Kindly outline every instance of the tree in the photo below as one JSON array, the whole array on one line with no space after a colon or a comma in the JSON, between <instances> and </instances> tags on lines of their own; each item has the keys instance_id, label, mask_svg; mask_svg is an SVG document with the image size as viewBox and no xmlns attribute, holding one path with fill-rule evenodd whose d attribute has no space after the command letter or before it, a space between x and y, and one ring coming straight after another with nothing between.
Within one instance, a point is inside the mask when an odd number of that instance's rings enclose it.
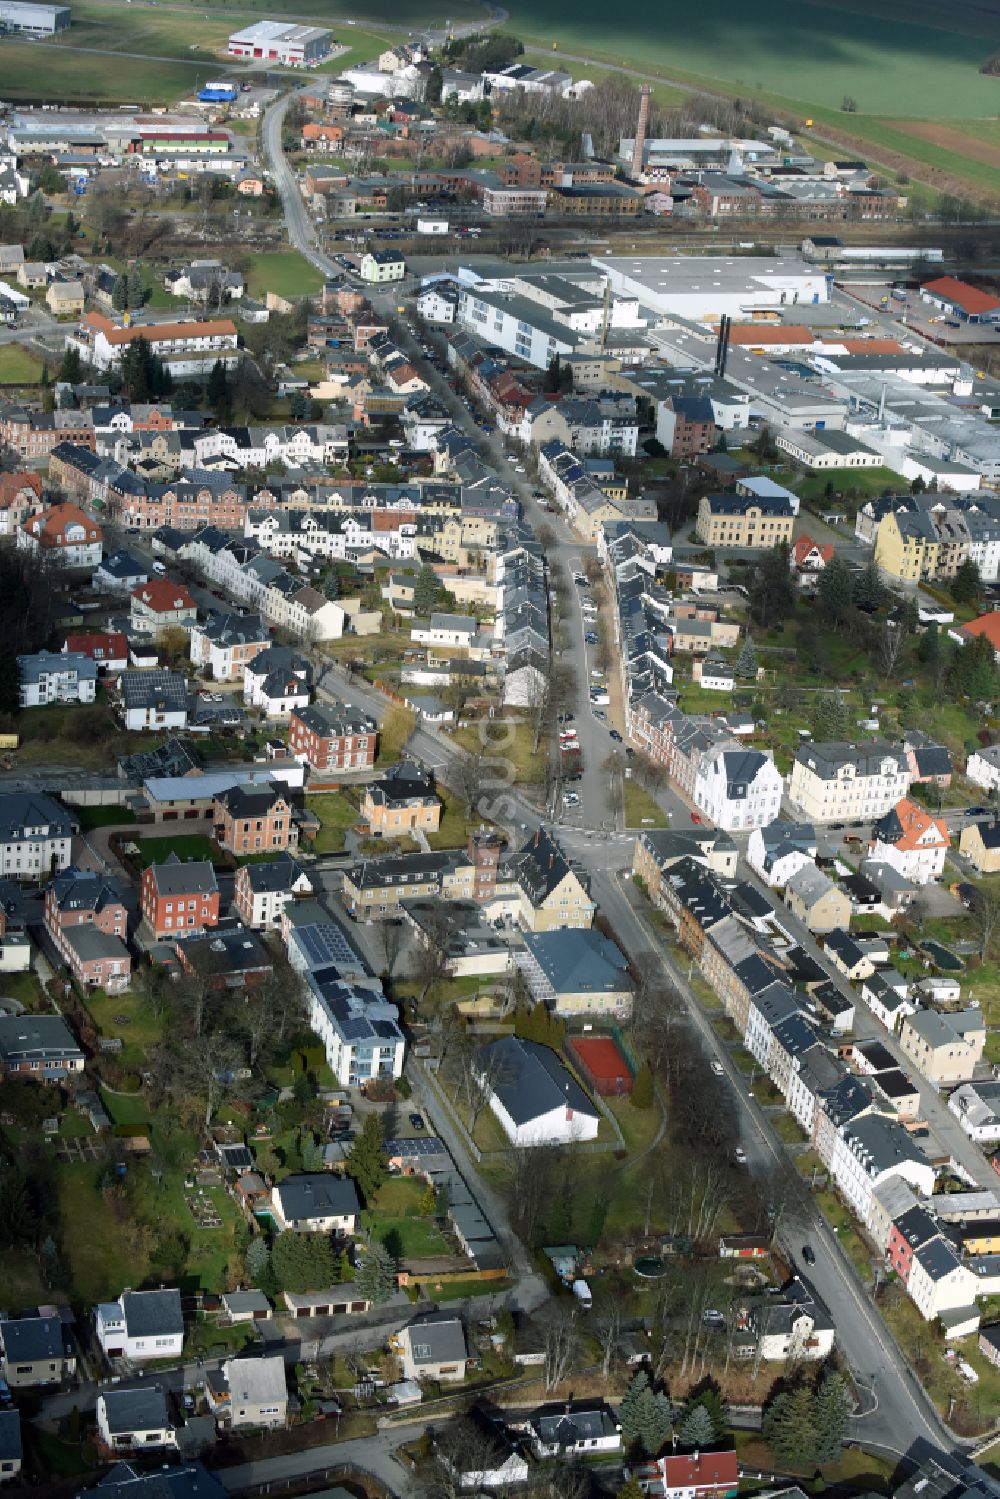
<instances>
[{"instance_id":1,"label":"tree","mask_svg":"<svg viewBox=\"0 0 1000 1499\"><path fill-rule=\"evenodd\" d=\"M642 1394L649 1386L649 1374L641 1368L632 1378L619 1406L619 1422L626 1445L631 1446L636 1442L638 1435L638 1415L639 1401Z\"/></svg>"},{"instance_id":2,"label":"tree","mask_svg":"<svg viewBox=\"0 0 1000 1499\"><path fill-rule=\"evenodd\" d=\"M244 1262L247 1275L254 1287L260 1288L263 1280L272 1278L271 1269L271 1255L267 1241L259 1235L251 1239L244 1256Z\"/></svg>"},{"instance_id":3,"label":"tree","mask_svg":"<svg viewBox=\"0 0 1000 1499\"><path fill-rule=\"evenodd\" d=\"M976 888L976 893L970 904L969 919L978 948L980 960L985 961L990 951L993 940L1000 926L1000 892L986 885Z\"/></svg>"},{"instance_id":4,"label":"tree","mask_svg":"<svg viewBox=\"0 0 1000 1499\"><path fill-rule=\"evenodd\" d=\"M300 1294L322 1289L336 1283L339 1269L331 1238L325 1234L287 1230L277 1235L271 1255L271 1265L277 1286L294 1294Z\"/></svg>"},{"instance_id":5,"label":"tree","mask_svg":"<svg viewBox=\"0 0 1000 1499\"><path fill-rule=\"evenodd\" d=\"M370 1204L385 1180L387 1173L387 1164L384 1147L382 1119L377 1113L368 1113L359 1133L352 1146L347 1165L349 1173L357 1183L366 1202Z\"/></svg>"},{"instance_id":6,"label":"tree","mask_svg":"<svg viewBox=\"0 0 1000 1499\"><path fill-rule=\"evenodd\" d=\"M547 1394L561 1384L571 1367L579 1346L579 1338L575 1308L567 1309L564 1303L554 1305L546 1322L544 1342L543 1384Z\"/></svg>"},{"instance_id":7,"label":"tree","mask_svg":"<svg viewBox=\"0 0 1000 1499\"><path fill-rule=\"evenodd\" d=\"M878 566L871 557L860 571L852 576L852 588L854 601L857 606L868 611L876 610L883 602L886 596L886 589L882 581Z\"/></svg>"},{"instance_id":8,"label":"tree","mask_svg":"<svg viewBox=\"0 0 1000 1499\"><path fill-rule=\"evenodd\" d=\"M755 680L757 675L758 667L758 658L752 637L748 632L745 637L735 665L735 675L741 678Z\"/></svg>"},{"instance_id":9,"label":"tree","mask_svg":"<svg viewBox=\"0 0 1000 1499\"><path fill-rule=\"evenodd\" d=\"M699 1449L710 1446L715 1438L714 1426L710 1414L703 1404L694 1404L682 1419L679 1430L679 1438L682 1444Z\"/></svg>"},{"instance_id":10,"label":"tree","mask_svg":"<svg viewBox=\"0 0 1000 1499\"><path fill-rule=\"evenodd\" d=\"M966 558L958 567L951 588L952 598L959 604L978 604L982 590L982 582L978 564L971 558Z\"/></svg>"},{"instance_id":11,"label":"tree","mask_svg":"<svg viewBox=\"0 0 1000 1499\"><path fill-rule=\"evenodd\" d=\"M760 625L767 627L780 622L794 614L796 599L789 566L789 548L785 542L762 552L750 588L750 614Z\"/></svg>"},{"instance_id":12,"label":"tree","mask_svg":"<svg viewBox=\"0 0 1000 1499\"><path fill-rule=\"evenodd\" d=\"M228 421L232 407L226 364L220 360L215 360L206 383L206 402L220 421Z\"/></svg>"},{"instance_id":13,"label":"tree","mask_svg":"<svg viewBox=\"0 0 1000 1499\"><path fill-rule=\"evenodd\" d=\"M836 630L840 628L853 603L852 575L849 566L843 558L835 555L820 572L817 584L817 600L820 614Z\"/></svg>"},{"instance_id":14,"label":"tree","mask_svg":"<svg viewBox=\"0 0 1000 1499\"><path fill-rule=\"evenodd\" d=\"M439 599L441 591L441 583L431 564L424 564L417 575L414 585L414 611L418 616L425 617L432 612Z\"/></svg>"},{"instance_id":15,"label":"tree","mask_svg":"<svg viewBox=\"0 0 1000 1499\"><path fill-rule=\"evenodd\" d=\"M839 693L817 693L812 704L811 724L814 737L820 742L843 739L849 730L849 715L847 706Z\"/></svg>"},{"instance_id":16,"label":"tree","mask_svg":"<svg viewBox=\"0 0 1000 1499\"><path fill-rule=\"evenodd\" d=\"M127 286L127 278L120 273L116 278L112 290L112 308L117 311L125 311L128 305Z\"/></svg>"},{"instance_id":17,"label":"tree","mask_svg":"<svg viewBox=\"0 0 1000 1499\"><path fill-rule=\"evenodd\" d=\"M894 676L906 643L906 634L902 622L886 619L883 623L878 642L878 666L883 679L888 680Z\"/></svg>"},{"instance_id":18,"label":"tree","mask_svg":"<svg viewBox=\"0 0 1000 1499\"><path fill-rule=\"evenodd\" d=\"M853 113L857 111L857 101L853 96L845 94L842 99L841 110L847 113Z\"/></svg>"},{"instance_id":19,"label":"tree","mask_svg":"<svg viewBox=\"0 0 1000 1499\"><path fill-rule=\"evenodd\" d=\"M652 1073L648 1064L644 1063L639 1068L635 1076L631 1097L631 1104L642 1111L652 1106L654 1099L654 1093Z\"/></svg>"},{"instance_id":20,"label":"tree","mask_svg":"<svg viewBox=\"0 0 1000 1499\"><path fill-rule=\"evenodd\" d=\"M682 1421L692 1415L696 1409L704 1411L708 1417L711 1433L709 1441L717 1440L726 1429L729 1423L729 1408L715 1387L710 1385L686 1402L682 1416ZM704 1441L699 1445L707 1445Z\"/></svg>"},{"instance_id":21,"label":"tree","mask_svg":"<svg viewBox=\"0 0 1000 1499\"><path fill-rule=\"evenodd\" d=\"M662 1391L656 1392L648 1385L640 1394L637 1401L635 1419L637 1445L649 1456L656 1456L670 1434L672 1427L672 1410L668 1398Z\"/></svg>"},{"instance_id":22,"label":"tree","mask_svg":"<svg viewBox=\"0 0 1000 1499\"><path fill-rule=\"evenodd\" d=\"M842 1375L833 1372L822 1379L816 1392L814 1419L816 1438L815 1462L820 1465L837 1461L841 1455L852 1409L850 1392Z\"/></svg>"},{"instance_id":23,"label":"tree","mask_svg":"<svg viewBox=\"0 0 1000 1499\"><path fill-rule=\"evenodd\" d=\"M304 1172L315 1173L323 1170L323 1148L311 1131L304 1131L300 1137L300 1153Z\"/></svg>"},{"instance_id":24,"label":"tree","mask_svg":"<svg viewBox=\"0 0 1000 1499\"><path fill-rule=\"evenodd\" d=\"M818 1446L815 1413L815 1395L806 1384L780 1393L766 1410L762 1422L762 1434L777 1459L791 1467L807 1469L815 1465L815 1454Z\"/></svg>"},{"instance_id":25,"label":"tree","mask_svg":"<svg viewBox=\"0 0 1000 1499\"><path fill-rule=\"evenodd\" d=\"M74 385L80 383L83 378L83 369L81 357L78 349L72 346L66 346L57 374L57 381Z\"/></svg>"},{"instance_id":26,"label":"tree","mask_svg":"<svg viewBox=\"0 0 1000 1499\"><path fill-rule=\"evenodd\" d=\"M358 1265L354 1283L359 1296L372 1305L380 1305L388 1301L395 1292L397 1276L397 1263L385 1245L376 1241L371 1244Z\"/></svg>"},{"instance_id":27,"label":"tree","mask_svg":"<svg viewBox=\"0 0 1000 1499\"><path fill-rule=\"evenodd\" d=\"M142 308L145 298L145 291L140 267L137 262L133 262L129 267L126 280L126 304L129 309Z\"/></svg>"}]
</instances>

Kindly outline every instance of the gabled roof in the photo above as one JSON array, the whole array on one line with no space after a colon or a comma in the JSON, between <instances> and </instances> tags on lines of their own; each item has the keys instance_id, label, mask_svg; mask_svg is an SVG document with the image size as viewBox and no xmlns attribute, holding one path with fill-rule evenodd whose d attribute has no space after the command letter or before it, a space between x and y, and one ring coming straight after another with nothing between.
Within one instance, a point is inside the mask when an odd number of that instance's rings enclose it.
<instances>
[{"instance_id":1,"label":"gabled roof","mask_svg":"<svg viewBox=\"0 0 1000 1499\"><path fill-rule=\"evenodd\" d=\"M950 842L947 826L943 820L936 818L909 798L904 797L874 825L873 834L875 839L894 846L903 853L927 848L948 847Z\"/></svg>"},{"instance_id":2,"label":"gabled roof","mask_svg":"<svg viewBox=\"0 0 1000 1499\"><path fill-rule=\"evenodd\" d=\"M174 896L183 895L204 896L217 893L218 887L213 866L209 861L181 861L173 851L163 864L149 866L149 874L157 894L161 896Z\"/></svg>"},{"instance_id":3,"label":"gabled roof","mask_svg":"<svg viewBox=\"0 0 1000 1499\"><path fill-rule=\"evenodd\" d=\"M505 1036L486 1047L482 1056L491 1066L495 1060L500 1071L492 1083L492 1091L516 1125L524 1125L557 1109L571 1108L574 1113L597 1119L597 1110L556 1054L550 1048L513 1036Z\"/></svg>"},{"instance_id":4,"label":"gabled roof","mask_svg":"<svg viewBox=\"0 0 1000 1499\"><path fill-rule=\"evenodd\" d=\"M325 1172L317 1173L306 1173L286 1178L273 1189L273 1194L280 1204L283 1216L289 1221L316 1220L328 1217L341 1217L356 1216L361 1210L355 1185L352 1179Z\"/></svg>"},{"instance_id":5,"label":"gabled roof","mask_svg":"<svg viewBox=\"0 0 1000 1499\"><path fill-rule=\"evenodd\" d=\"M556 994L585 993L618 993L633 987L627 972L627 960L615 943L596 930L568 928L545 933L524 932L525 949L537 963Z\"/></svg>"},{"instance_id":6,"label":"gabled roof","mask_svg":"<svg viewBox=\"0 0 1000 1499\"><path fill-rule=\"evenodd\" d=\"M168 1413L166 1395L163 1389L155 1385L147 1385L128 1390L118 1389L102 1391L99 1398L103 1401L108 1430L111 1436L171 1429L173 1424Z\"/></svg>"},{"instance_id":7,"label":"gabled roof","mask_svg":"<svg viewBox=\"0 0 1000 1499\"><path fill-rule=\"evenodd\" d=\"M453 1313L438 1310L416 1318L402 1330L409 1344L413 1361L416 1365L448 1362L460 1363L469 1358L464 1329L461 1319Z\"/></svg>"}]
</instances>

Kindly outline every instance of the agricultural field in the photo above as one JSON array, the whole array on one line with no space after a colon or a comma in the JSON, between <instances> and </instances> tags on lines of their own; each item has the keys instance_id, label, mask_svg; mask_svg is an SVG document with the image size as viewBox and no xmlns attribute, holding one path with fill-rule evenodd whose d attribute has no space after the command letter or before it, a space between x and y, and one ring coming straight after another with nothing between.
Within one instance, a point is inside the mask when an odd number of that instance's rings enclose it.
<instances>
[{"instance_id":1,"label":"agricultural field","mask_svg":"<svg viewBox=\"0 0 1000 1499\"><path fill-rule=\"evenodd\" d=\"M322 286L322 279L318 271L293 249L260 254L253 257L248 274L248 290L252 296L263 297L268 291L284 297L295 297L314 294Z\"/></svg>"},{"instance_id":2,"label":"agricultural field","mask_svg":"<svg viewBox=\"0 0 1000 1499\"><path fill-rule=\"evenodd\" d=\"M128 102L141 105L170 104L192 91L198 79L206 80L205 64L200 72L188 62L129 58L127 69L105 67L94 54L46 43L5 41L3 50L4 70L4 93L7 98L64 104Z\"/></svg>"}]
</instances>

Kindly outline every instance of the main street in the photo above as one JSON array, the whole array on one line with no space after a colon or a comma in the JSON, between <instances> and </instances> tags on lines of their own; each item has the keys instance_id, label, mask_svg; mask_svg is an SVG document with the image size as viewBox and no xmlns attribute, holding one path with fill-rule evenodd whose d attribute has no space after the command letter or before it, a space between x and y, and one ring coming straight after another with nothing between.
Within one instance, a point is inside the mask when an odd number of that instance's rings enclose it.
<instances>
[{"instance_id":1,"label":"main street","mask_svg":"<svg viewBox=\"0 0 1000 1499\"><path fill-rule=\"evenodd\" d=\"M804 1194L793 1221L797 1236L786 1246L793 1255L801 1255L801 1242L810 1242L817 1257L808 1274L836 1320L838 1346L863 1389L874 1388L878 1404L857 1422L859 1439L893 1454L905 1452L919 1439L950 1450L954 1443L871 1302L868 1288L862 1286L813 1201ZM751 1170L768 1173L787 1164L787 1154L746 1089L746 1081L707 1020L686 979L654 937L639 910L627 873L631 863L631 843L612 836L595 837L593 829L607 820L607 786L592 774L582 783L591 830L560 829L567 855L587 869L592 893L632 959L651 955L662 962L682 998L707 1052L721 1062L738 1102L741 1136ZM263 122L264 148L281 198L290 241L323 275L340 276L340 268L316 247L315 231L281 145L281 123L292 95L269 107ZM521 501L532 525L551 524L533 500L527 477L515 473L498 438L480 433L467 408L431 365L422 360L420 368L457 423L470 434ZM409 749L429 763L446 767L465 752L437 732L423 726L414 732ZM496 818L525 835L542 822L539 812L515 786L505 793L508 815ZM335 672L322 682L380 719L385 705L368 687ZM550 564L572 568L584 553L560 521L553 524L557 540L548 553ZM589 679L582 630L570 628L570 660L582 685ZM395 309L399 287L389 295L371 296L387 314ZM420 360L417 342L404 327L401 338L407 353Z\"/></svg>"}]
</instances>

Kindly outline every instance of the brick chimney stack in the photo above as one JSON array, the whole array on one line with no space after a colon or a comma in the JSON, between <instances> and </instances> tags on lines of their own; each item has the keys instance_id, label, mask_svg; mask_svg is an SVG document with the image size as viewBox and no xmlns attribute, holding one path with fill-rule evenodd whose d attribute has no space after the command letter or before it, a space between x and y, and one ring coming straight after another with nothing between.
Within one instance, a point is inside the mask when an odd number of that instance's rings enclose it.
<instances>
[{"instance_id":1,"label":"brick chimney stack","mask_svg":"<svg viewBox=\"0 0 1000 1499\"><path fill-rule=\"evenodd\" d=\"M641 96L632 163L631 176L636 180L642 175L643 167L644 148L647 134L649 109L651 90L650 85L644 84L641 89Z\"/></svg>"}]
</instances>

